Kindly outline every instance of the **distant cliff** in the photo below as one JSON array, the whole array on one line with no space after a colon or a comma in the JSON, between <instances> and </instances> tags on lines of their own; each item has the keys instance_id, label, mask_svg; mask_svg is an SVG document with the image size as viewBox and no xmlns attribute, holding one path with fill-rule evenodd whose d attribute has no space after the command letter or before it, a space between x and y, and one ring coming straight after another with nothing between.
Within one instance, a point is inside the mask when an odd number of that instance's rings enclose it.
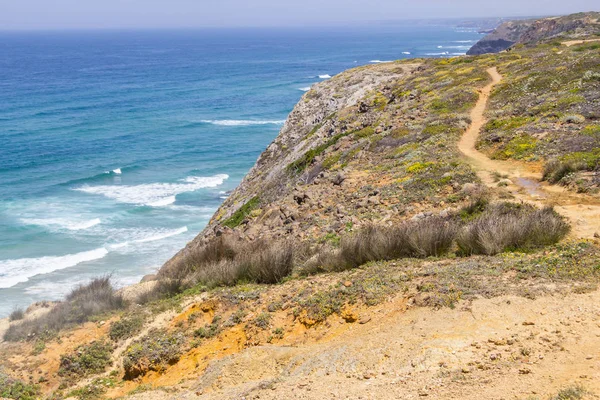
<instances>
[{"instance_id":1,"label":"distant cliff","mask_svg":"<svg viewBox=\"0 0 600 400\"><path fill-rule=\"evenodd\" d=\"M561 17L554 17L535 20L531 20L509 21L502 24L496 29L477 43L468 51L467 55L478 55L492 53L497 53L508 49L515 44L531 44L552 38L573 39L600 32L600 22L599 24L600 13L594 12L582 13Z\"/></svg>"}]
</instances>

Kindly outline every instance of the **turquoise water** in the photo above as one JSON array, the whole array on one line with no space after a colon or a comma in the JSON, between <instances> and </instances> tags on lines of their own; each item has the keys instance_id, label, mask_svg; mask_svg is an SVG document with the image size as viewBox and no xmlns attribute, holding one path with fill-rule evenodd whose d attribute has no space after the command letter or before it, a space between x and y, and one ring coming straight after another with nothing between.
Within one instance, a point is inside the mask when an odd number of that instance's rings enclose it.
<instances>
[{"instance_id":1,"label":"turquoise water","mask_svg":"<svg viewBox=\"0 0 600 400\"><path fill-rule=\"evenodd\" d=\"M236 187L263 149L272 141L295 103L311 85L349 68L372 62L419 56L444 56L464 53L480 37L477 33L445 27L377 26L372 27L301 30L218 30L137 32L0 33L0 299L0 318L15 308L38 300L60 298L76 284L110 272L118 285L130 284L156 269L202 230L227 193Z\"/></svg>"}]
</instances>

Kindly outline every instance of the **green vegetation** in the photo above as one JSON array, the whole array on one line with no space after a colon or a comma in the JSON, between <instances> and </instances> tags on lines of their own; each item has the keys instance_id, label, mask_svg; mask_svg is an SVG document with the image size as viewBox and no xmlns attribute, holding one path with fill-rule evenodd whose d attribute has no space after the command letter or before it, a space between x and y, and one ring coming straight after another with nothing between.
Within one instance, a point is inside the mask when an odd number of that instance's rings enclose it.
<instances>
[{"instance_id":1,"label":"green vegetation","mask_svg":"<svg viewBox=\"0 0 600 400\"><path fill-rule=\"evenodd\" d=\"M182 354L185 338L182 333L170 333L165 330L156 330L151 332L146 336L128 347L124 353L123 360L123 366L125 370L125 379L134 379L145 374L150 371L156 371L161 372L168 366L177 362Z\"/></svg>"},{"instance_id":2,"label":"green vegetation","mask_svg":"<svg viewBox=\"0 0 600 400\"><path fill-rule=\"evenodd\" d=\"M29 384L23 382L12 378L0 372L0 398L3 398L19 400L34 400L39 399L41 393L39 388L37 385Z\"/></svg>"},{"instance_id":3,"label":"green vegetation","mask_svg":"<svg viewBox=\"0 0 600 400\"><path fill-rule=\"evenodd\" d=\"M445 134L450 136L451 135L457 134L460 130L456 127L448 124L436 124L434 125L428 125L423 131L424 134L429 135L436 135Z\"/></svg>"},{"instance_id":4,"label":"green vegetation","mask_svg":"<svg viewBox=\"0 0 600 400\"><path fill-rule=\"evenodd\" d=\"M287 170L291 172L299 173L303 171L310 165L311 165L315 158L322 154L324 151L336 143L341 138L347 135L346 133L342 133L332 137L324 143L308 151L301 157L287 166Z\"/></svg>"},{"instance_id":5,"label":"green vegetation","mask_svg":"<svg viewBox=\"0 0 600 400\"><path fill-rule=\"evenodd\" d=\"M133 314L124 316L119 320L112 323L108 334L111 340L116 341L123 340L131 337L140 332L143 326L144 322L144 316L139 314Z\"/></svg>"},{"instance_id":6,"label":"green vegetation","mask_svg":"<svg viewBox=\"0 0 600 400\"><path fill-rule=\"evenodd\" d=\"M81 388L74 390L69 393L68 397L76 397L81 400L91 400L100 399L107 390L116 386L116 383L113 378L96 378L89 384Z\"/></svg>"},{"instance_id":7,"label":"green vegetation","mask_svg":"<svg viewBox=\"0 0 600 400\"><path fill-rule=\"evenodd\" d=\"M499 130L513 130L522 127L528 123L533 121L533 118L527 117L508 117L510 118L497 119L493 119L486 123L484 129L488 131Z\"/></svg>"},{"instance_id":8,"label":"green vegetation","mask_svg":"<svg viewBox=\"0 0 600 400\"><path fill-rule=\"evenodd\" d=\"M587 392L583 387L579 386L573 386L560 390L556 396L552 397L552 400L578 400L583 399ZM600 44L599 47L600 49Z\"/></svg>"},{"instance_id":9,"label":"green vegetation","mask_svg":"<svg viewBox=\"0 0 600 400\"><path fill-rule=\"evenodd\" d=\"M257 196L255 196L242 206L228 219L223 222L222 225L230 228L234 228L240 225L249 214L259 206L260 202L260 198Z\"/></svg>"},{"instance_id":10,"label":"green vegetation","mask_svg":"<svg viewBox=\"0 0 600 400\"><path fill-rule=\"evenodd\" d=\"M96 341L86 345L80 346L71 354L61 356L59 372L60 376L72 379L79 378L104 372L108 366L112 364L111 359L113 348L110 343L102 341Z\"/></svg>"},{"instance_id":11,"label":"green vegetation","mask_svg":"<svg viewBox=\"0 0 600 400\"><path fill-rule=\"evenodd\" d=\"M219 324L220 318L215 317L211 323L211 324L199 328L194 331L194 336L201 339L211 338L219 334L221 328Z\"/></svg>"},{"instance_id":12,"label":"green vegetation","mask_svg":"<svg viewBox=\"0 0 600 400\"><path fill-rule=\"evenodd\" d=\"M589 152L576 152L568 154L557 160L550 160L546 165L544 171L544 179L552 183L556 183L560 182L569 175L578 171L589 170L595 170L600 164L600 149Z\"/></svg>"},{"instance_id":13,"label":"green vegetation","mask_svg":"<svg viewBox=\"0 0 600 400\"><path fill-rule=\"evenodd\" d=\"M508 251L525 251L557 243L571 230L567 222L551 208L539 210L531 206L513 203L500 203L489 207L477 218L460 231L457 237L457 244L464 255L481 254L492 255Z\"/></svg>"},{"instance_id":14,"label":"green vegetation","mask_svg":"<svg viewBox=\"0 0 600 400\"><path fill-rule=\"evenodd\" d=\"M354 131L354 136L357 138L364 138L369 137L375 134L375 131L373 127L369 126L355 132Z\"/></svg>"},{"instance_id":15,"label":"green vegetation","mask_svg":"<svg viewBox=\"0 0 600 400\"><path fill-rule=\"evenodd\" d=\"M498 151L493 154L493 158L500 159L522 159L532 154L536 147L537 143L536 139L528 135L523 135L515 138L509 141L502 149Z\"/></svg>"}]
</instances>

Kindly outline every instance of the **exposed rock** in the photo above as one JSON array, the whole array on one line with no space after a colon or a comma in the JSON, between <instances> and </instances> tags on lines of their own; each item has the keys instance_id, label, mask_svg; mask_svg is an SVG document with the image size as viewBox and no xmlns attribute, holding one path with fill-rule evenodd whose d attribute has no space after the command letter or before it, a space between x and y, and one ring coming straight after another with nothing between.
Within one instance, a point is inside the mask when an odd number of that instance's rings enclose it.
<instances>
[{"instance_id":1,"label":"exposed rock","mask_svg":"<svg viewBox=\"0 0 600 400\"><path fill-rule=\"evenodd\" d=\"M594 20L598 19L600 13L588 13L586 14L576 14L563 17L532 20L527 20L509 21L502 24L491 33L475 44L467 53L469 55L478 55L492 53L497 53L508 49L515 44L530 44L557 37L570 37L574 35L581 35L594 30ZM570 36L565 36L568 32Z\"/></svg>"}]
</instances>

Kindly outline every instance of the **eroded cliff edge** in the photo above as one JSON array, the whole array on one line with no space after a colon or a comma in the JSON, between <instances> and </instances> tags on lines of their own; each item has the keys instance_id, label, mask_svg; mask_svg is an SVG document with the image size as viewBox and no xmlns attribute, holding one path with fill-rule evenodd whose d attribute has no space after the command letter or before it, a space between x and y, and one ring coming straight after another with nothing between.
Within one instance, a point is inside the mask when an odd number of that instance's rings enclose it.
<instances>
[{"instance_id":1,"label":"eroded cliff edge","mask_svg":"<svg viewBox=\"0 0 600 400\"><path fill-rule=\"evenodd\" d=\"M593 12L589 13L580 13L567 16L528 20L509 21L502 24L491 33L478 42L468 51L467 55L479 55L504 51L517 44L535 44L544 40L572 38L582 37L586 37L598 30L598 18L600 18L600 13Z\"/></svg>"}]
</instances>

